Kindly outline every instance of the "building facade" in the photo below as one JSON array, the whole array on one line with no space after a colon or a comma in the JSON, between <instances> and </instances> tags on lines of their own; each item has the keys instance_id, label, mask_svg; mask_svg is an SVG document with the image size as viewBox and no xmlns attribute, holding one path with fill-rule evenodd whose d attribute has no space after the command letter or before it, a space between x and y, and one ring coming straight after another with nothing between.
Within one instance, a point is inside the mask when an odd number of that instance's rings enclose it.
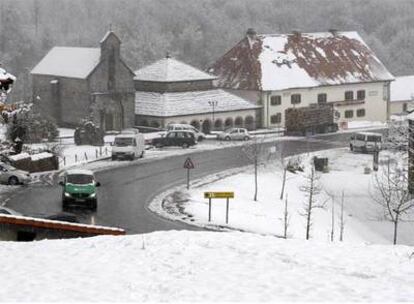
<instances>
[{"instance_id":1,"label":"building facade","mask_svg":"<svg viewBox=\"0 0 414 304\"><path fill-rule=\"evenodd\" d=\"M240 97L220 89L214 88L213 83L216 77L195 68L168 56L135 72L135 102L136 125L157 128L165 128L169 124L175 123L190 124L206 133L215 130L221 130L225 128L234 126L256 129L257 110L261 108Z\"/></svg>"},{"instance_id":2,"label":"building facade","mask_svg":"<svg viewBox=\"0 0 414 304\"><path fill-rule=\"evenodd\" d=\"M414 110L414 75L409 75L411 76L406 76L396 77L394 82L391 83L391 114L396 115L402 114L406 114Z\"/></svg>"},{"instance_id":3,"label":"building facade","mask_svg":"<svg viewBox=\"0 0 414 304\"><path fill-rule=\"evenodd\" d=\"M214 63L208 71L218 76L215 86L232 90L232 92L262 106L262 111L260 117L260 124L264 127L284 127L285 117L285 111L289 108L309 106L313 104L330 103L334 105L336 121L344 127L348 122L356 120L373 121L386 121L390 114L390 83L394 78L387 70L356 32L344 32L332 31L324 33L302 33L296 32L289 34L259 35L249 28L245 38Z\"/></svg>"},{"instance_id":4,"label":"building facade","mask_svg":"<svg viewBox=\"0 0 414 304\"><path fill-rule=\"evenodd\" d=\"M134 94L133 71L125 64L120 55L121 40L110 30L102 39L98 48L64 47L55 47L35 66L31 72L33 92L33 100L37 100L37 106L46 116L56 121L58 125L71 127L76 126L80 123L81 119L90 118L105 131L112 130L120 130L134 125L134 111L135 107Z\"/></svg>"}]
</instances>

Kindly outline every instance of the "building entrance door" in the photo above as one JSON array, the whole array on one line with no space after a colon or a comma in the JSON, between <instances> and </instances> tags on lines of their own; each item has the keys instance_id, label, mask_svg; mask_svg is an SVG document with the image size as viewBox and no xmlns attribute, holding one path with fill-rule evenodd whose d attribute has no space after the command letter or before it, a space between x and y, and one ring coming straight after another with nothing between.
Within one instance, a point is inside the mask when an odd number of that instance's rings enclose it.
<instances>
[{"instance_id":1,"label":"building entrance door","mask_svg":"<svg viewBox=\"0 0 414 304\"><path fill-rule=\"evenodd\" d=\"M114 118L112 113L105 113L105 131L114 130Z\"/></svg>"}]
</instances>

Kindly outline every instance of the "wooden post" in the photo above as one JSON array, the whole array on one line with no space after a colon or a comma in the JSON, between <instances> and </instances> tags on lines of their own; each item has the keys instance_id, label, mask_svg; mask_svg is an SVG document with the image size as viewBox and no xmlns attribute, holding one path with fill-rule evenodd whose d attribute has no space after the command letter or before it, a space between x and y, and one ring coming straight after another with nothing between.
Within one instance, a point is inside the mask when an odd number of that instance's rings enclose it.
<instances>
[{"instance_id":1,"label":"wooden post","mask_svg":"<svg viewBox=\"0 0 414 304\"><path fill-rule=\"evenodd\" d=\"M75 163L79 162L78 161L77 158L77 154L75 154Z\"/></svg>"},{"instance_id":2,"label":"wooden post","mask_svg":"<svg viewBox=\"0 0 414 304\"><path fill-rule=\"evenodd\" d=\"M228 224L229 212L229 198L227 198L226 201L226 224Z\"/></svg>"},{"instance_id":3,"label":"wooden post","mask_svg":"<svg viewBox=\"0 0 414 304\"><path fill-rule=\"evenodd\" d=\"M210 223L211 219L211 198L209 198L209 215L208 220Z\"/></svg>"},{"instance_id":4,"label":"wooden post","mask_svg":"<svg viewBox=\"0 0 414 304\"><path fill-rule=\"evenodd\" d=\"M86 161L88 161L87 153L85 152L84 151L84 156Z\"/></svg>"}]
</instances>

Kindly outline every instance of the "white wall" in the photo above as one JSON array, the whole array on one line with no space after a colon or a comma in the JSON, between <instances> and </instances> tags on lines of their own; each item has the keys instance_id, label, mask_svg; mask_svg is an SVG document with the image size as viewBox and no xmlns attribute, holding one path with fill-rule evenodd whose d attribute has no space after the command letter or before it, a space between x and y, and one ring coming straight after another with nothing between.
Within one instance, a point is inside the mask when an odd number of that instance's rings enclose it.
<instances>
[{"instance_id":1,"label":"white wall","mask_svg":"<svg viewBox=\"0 0 414 304\"><path fill-rule=\"evenodd\" d=\"M270 127L284 126L285 118L285 110L292 107L305 107L317 103L319 93L327 93L327 102L335 102L335 109L341 114L337 124L346 121L353 121L357 120L370 121L387 121L387 103L389 92L387 83L383 82L377 83L365 83L346 85L328 86L312 88L298 89L293 89L281 91L262 92L263 110L263 127ZM362 104L350 104L340 105L337 103L345 101L345 91L353 91L355 100L357 99L357 90L365 90L365 98ZM277 95L283 96L281 105L273 106L270 105L270 96ZM282 118L281 124L271 124L271 116L281 112ZM291 94L301 94L301 103L296 105L291 104ZM345 118L345 110L354 110L353 118ZM357 117L356 111L359 109L365 109L365 117Z\"/></svg>"},{"instance_id":2,"label":"white wall","mask_svg":"<svg viewBox=\"0 0 414 304\"><path fill-rule=\"evenodd\" d=\"M396 114L403 114L404 112L404 104L407 104L407 109L408 111L412 111L414 108L414 101L412 100L406 100L404 101L393 101L390 103L391 107L391 114L395 115Z\"/></svg>"}]
</instances>

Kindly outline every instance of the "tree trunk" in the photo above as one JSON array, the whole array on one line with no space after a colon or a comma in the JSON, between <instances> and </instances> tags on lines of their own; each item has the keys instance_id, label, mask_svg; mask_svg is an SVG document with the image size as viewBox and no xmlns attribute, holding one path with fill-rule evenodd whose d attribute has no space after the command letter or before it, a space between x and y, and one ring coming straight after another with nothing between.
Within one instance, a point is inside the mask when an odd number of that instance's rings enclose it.
<instances>
[{"instance_id":1,"label":"tree trunk","mask_svg":"<svg viewBox=\"0 0 414 304\"><path fill-rule=\"evenodd\" d=\"M287 194L285 201L284 219L284 236L285 240L287 238L288 222L288 208L287 210L288 204L288 196Z\"/></svg>"},{"instance_id":2,"label":"tree trunk","mask_svg":"<svg viewBox=\"0 0 414 304\"><path fill-rule=\"evenodd\" d=\"M255 164L254 162L255 170L255 188L254 201L257 201L258 187L258 170L257 166L258 168L258 164L257 155L255 158Z\"/></svg>"},{"instance_id":3,"label":"tree trunk","mask_svg":"<svg viewBox=\"0 0 414 304\"><path fill-rule=\"evenodd\" d=\"M394 221L394 231L393 244L395 245L397 244L397 240L398 226L398 220L399 222L398 214L397 214Z\"/></svg>"},{"instance_id":4,"label":"tree trunk","mask_svg":"<svg viewBox=\"0 0 414 304\"><path fill-rule=\"evenodd\" d=\"M282 200L284 196L284 192L286 179L286 176L287 170L285 166L283 174L282 186L280 198Z\"/></svg>"},{"instance_id":5,"label":"tree trunk","mask_svg":"<svg viewBox=\"0 0 414 304\"><path fill-rule=\"evenodd\" d=\"M340 227L340 240L342 243L343 239L344 225L344 192L342 192L341 206L341 210Z\"/></svg>"},{"instance_id":6,"label":"tree trunk","mask_svg":"<svg viewBox=\"0 0 414 304\"><path fill-rule=\"evenodd\" d=\"M335 241L334 240L334 230L335 230L334 228L335 224L334 215L335 211L334 213L334 197L332 197L332 212L331 217L332 215L331 222L331 234L330 239L331 237L331 242Z\"/></svg>"}]
</instances>

